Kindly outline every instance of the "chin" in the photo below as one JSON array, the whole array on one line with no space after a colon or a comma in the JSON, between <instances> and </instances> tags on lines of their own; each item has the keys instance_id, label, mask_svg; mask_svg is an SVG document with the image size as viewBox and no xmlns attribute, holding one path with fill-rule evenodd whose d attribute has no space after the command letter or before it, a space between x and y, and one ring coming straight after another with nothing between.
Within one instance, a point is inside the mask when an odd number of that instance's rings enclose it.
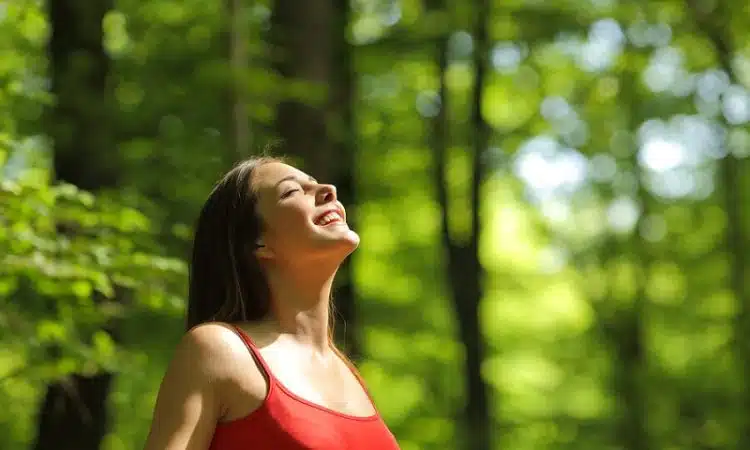
<instances>
[{"instance_id":1,"label":"chin","mask_svg":"<svg viewBox=\"0 0 750 450\"><path fill-rule=\"evenodd\" d=\"M352 230L348 230L348 232L346 236L346 240L355 248L352 249L356 249L359 245L360 241L360 237L356 232Z\"/></svg>"},{"instance_id":2,"label":"chin","mask_svg":"<svg viewBox=\"0 0 750 450\"><path fill-rule=\"evenodd\" d=\"M352 230L349 229L340 239L337 239L337 247L341 247L342 251L346 252L346 256L351 253L358 248L360 242L360 238L358 234Z\"/></svg>"},{"instance_id":3,"label":"chin","mask_svg":"<svg viewBox=\"0 0 750 450\"><path fill-rule=\"evenodd\" d=\"M341 230L341 232L337 232L335 236L326 236L318 241L318 249L334 258L338 258L342 261L354 251L356 250L360 242L360 238L358 234L347 227L345 230Z\"/></svg>"}]
</instances>

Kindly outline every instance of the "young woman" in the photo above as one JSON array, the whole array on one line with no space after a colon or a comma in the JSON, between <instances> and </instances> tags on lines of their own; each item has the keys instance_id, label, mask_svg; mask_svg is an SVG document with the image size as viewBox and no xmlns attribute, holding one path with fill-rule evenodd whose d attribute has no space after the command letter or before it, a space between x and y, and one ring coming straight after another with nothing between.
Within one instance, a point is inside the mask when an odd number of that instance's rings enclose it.
<instances>
[{"instance_id":1,"label":"young woman","mask_svg":"<svg viewBox=\"0 0 750 450\"><path fill-rule=\"evenodd\" d=\"M329 322L329 305L333 280L340 264L359 244L359 236L347 226L345 212L332 185L320 184L298 169L272 158L256 158L240 163L217 184L202 209L195 232L190 279L187 332L179 344L160 387L146 450L290 450L317 449L398 450L397 443L377 412L358 373L332 343Z\"/></svg>"}]
</instances>

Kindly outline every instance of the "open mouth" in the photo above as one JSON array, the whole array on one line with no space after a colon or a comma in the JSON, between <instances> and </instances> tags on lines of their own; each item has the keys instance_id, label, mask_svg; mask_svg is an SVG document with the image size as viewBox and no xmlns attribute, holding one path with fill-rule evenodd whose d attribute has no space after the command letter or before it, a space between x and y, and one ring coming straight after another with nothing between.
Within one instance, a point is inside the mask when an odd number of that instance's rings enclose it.
<instances>
[{"instance_id":1,"label":"open mouth","mask_svg":"<svg viewBox=\"0 0 750 450\"><path fill-rule=\"evenodd\" d=\"M315 225L322 226L326 226L335 224L340 223L344 223L343 217L340 211L336 210L330 210L317 217L314 221Z\"/></svg>"}]
</instances>

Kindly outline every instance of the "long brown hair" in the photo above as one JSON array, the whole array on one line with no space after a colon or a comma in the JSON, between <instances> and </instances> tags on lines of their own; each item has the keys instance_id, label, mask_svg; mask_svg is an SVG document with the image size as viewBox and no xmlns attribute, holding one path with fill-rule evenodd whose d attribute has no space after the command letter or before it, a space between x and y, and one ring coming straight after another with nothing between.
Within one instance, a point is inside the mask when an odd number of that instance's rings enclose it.
<instances>
[{"instance_id":1,"label":"long brown hair","mask_svg":"<svg viewBox=\"0 0 750 450\"><path fill-rule=\"evenodd\" d=\"M253 253L262 230L262 223L257 210L257 194L251 186L255 171L259 166L272 162L282 162L280 158L262 156L244 160L231 169L214 187L200 212L195 228L189 277L189 291L186 323L187 329L208 321L235 322L260 320L270 312L270 294L268 284L259 264Z\"/></svg>"}]
</instances>

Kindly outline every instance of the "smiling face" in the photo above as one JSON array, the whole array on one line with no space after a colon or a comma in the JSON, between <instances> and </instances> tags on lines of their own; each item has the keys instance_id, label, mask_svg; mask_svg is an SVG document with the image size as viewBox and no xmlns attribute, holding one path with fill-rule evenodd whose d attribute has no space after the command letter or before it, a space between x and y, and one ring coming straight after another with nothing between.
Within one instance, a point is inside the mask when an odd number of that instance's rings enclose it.
<instances>
[{"instance_id":1,"label":"smiling face","mask_svg":"<svg viewBox=\"0 0 750 450\"><path fill-rule=\"evenodd\" d=\"M321 184L305 173L289 165L278 162L270 162L257 168L253 178L252 188L258 195L258 212L263 222L262 245L256 253L262 259L296 264L312 260L320 261L324 259L338 264L359 245L359 236L347 226L345 209L338 200L335 187L331 185Z\"/></svg>"}]
</instances>

